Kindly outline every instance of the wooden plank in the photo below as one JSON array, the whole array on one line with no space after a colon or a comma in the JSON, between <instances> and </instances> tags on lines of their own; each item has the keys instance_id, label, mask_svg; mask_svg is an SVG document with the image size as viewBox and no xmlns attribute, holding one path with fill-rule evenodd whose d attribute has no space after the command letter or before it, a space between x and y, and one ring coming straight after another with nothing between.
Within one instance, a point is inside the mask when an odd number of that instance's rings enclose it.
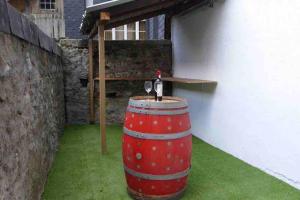
<instances>
[{"instance_id":1,"label":"wooden plank","mask_svg":"<svg viewBox=\"0 0 300 200\"><path fill-rule=\"evenodd\" d=\"M184 2L178 5L172 10L174 16L175 15L184 15L186 13L190 12L190 11L199 7L206 6L204 5L209 5L211 2L211 0L191 0Z\"/></svg>"},{"instance_id":2,"label":"wooden plank","mask_svg":"<svg viewBox=\"0 0 300 200\"><path fill-rule=\"evenodd\" d=\"M140 20L149 18L163 14L170 10L172 6L174 6L183 1L184 0L151 0L153 1L145 0L138 0L140 1L135 1L117 6L105 9L104 10L108 11L111 15L111 21L105 25L105 29L109 29L115 27ZM83 34L92 33L90 37L95 34L95 25L97 21L94 14L96 11L87 14L87 15L83 20L83 26L81 30Z\"/></svg>"},{"instance_id":3,"label":"wooden plank","mask_svg":"<svg viewBox=\"0 0 300 200\"><path fill-rule=\"evenodd\" d=\"M143 8L144 9L128 12L118 16L113 16L111 20L106 26L105 28L107 29L130 23L144 19L150 18L162 14L166 13L170 7L175 6L177 2L175 1L165 1L155 5L151 6Z\"/></svg>"},{"instance_id":4,"label":"wooden plank","mask_svg":"<svg viewBox=\"0 0 300 200\"><path fill-rule=\"evenodd\" d=\"M97 27L95 27L96 22L98 21L98 17L94 17L99 13L96 12L105 11L110 12L111 16L110 22L106 24L105 28L107 29L115 27L136 21L153 17L162 14L166 14L171 12L174 15L196 8L201 6L208 5L211 0L151 0L153 1L145 0L138 0L140 1L135 1L123 4L102 9L94 7L95 10L91 10L83 20L83 25L80 31L84 34L92 33L92 36L97 33Z\"/></svg>"},{"instance_id":5,"label":"wooden plank","mask_svg":"<svg viewBox=\"0 0 300 200\"><path fill-rule=\"evenodd\" d=\"M169 14L169 13L165 15L165 20L164 35L164 39L171 40L171 26L172 14Z\"/></svg>"},{"instance_id":6,"label":"wooden plank","mask_svg":"<svg viewBox=\"0 0 300 200\"><path fill-rule=\"evenodd\" d=\"M216 83L218 82L209 80L193 79L186 78L172 77L162 77L163 82L164 81L171 82L183 83L190 84L218 84ZM143 78L137 77L119 77L115 78L106 77L105 80L108 81L144 81L151 80L154 78L148 77ZM93 80L98 81L99 81L99 78L96 78Z\"/></svg>"},{"instance_id":7,"label":"wooden plank","mask_svg":"<svg viewBox=\"0 0 300 200\"><path fill-rule=\"evenodd\" d=\"M162 80L164 81L175 82L180 83L195 84L218 84L216 83L218 82L209 80L193 79L186 78L172 77L163 77Z\"/></svg>"},{"instance_id":8,"label":"wooden plank","mask_svg":"<svg viewBox=\"0 0 300 200\"><path fill-rule=\"evenodd\" d=\"M100 15L100 19L103 23L103 21L107 21L110 20L110 13L106 12L101 12Z\"/></svg>"},{"instance_id":9,"label":"wooden plank","mask_svg":"<svg viewBox=\"0 0 300 200\"><path fill-rule=\"evenodd\" d=\"M92 39L93 39L94 36L98 33L99 21L96 21L96 22L89 35L89 38Z\"/></svg>"},{"instance_id":10,"label":"wooden plank","mask_svg":"<svg viewBox=\"0 0 300 200\"><path fill-rule=\"evenodd\" d=\"M88 13L87 14L84 18L82 22L83 23L83 27L81 27L81 31L83 34L87 34L90 33L89 37L91 38L92 37L97 34L98 24L98 15L97 17L98 12L102 9L97 6L93 6L93 8L87 8ZM114 6L111 8L106 8L105 10L113 11L114 14L112 15L119 15L125 10L127 11L129 8L130 10L135 9L140 10L142 5L143 6L145 5L141 4L141 2L143 3L148 2L148 3L153 1L145 0L138 0L140 1L135 1L130 3L122 4L118 6ZM157 1L159 0L154 0Z\"/></svg>"},{"instance_id":11,"label":"wooden plank","mask_svg":"<svg viewBox=\"0 0 300 200\"><path fill-rule=\"evenodd\" d=\"M146 0L137 0L139 1L134 1L124 4L122 4L118 6L114 6L110 8L109 7L109 11L112 15L116 16L123 15L124 13L133 12L131 11L141 10L144 8L149 7L151 6L160 4L167 1L175 1L173 0L150 0L152 1Z\"/></svg>"},{"instance_id":12,"label":"wooden plank","mask_svg":"<svg viewBox=\"0 0 300 200\"><path fill-rule=\"evenodd\" d=\"M101 13L99 18L100 22L98 28L98 36L99 56L99 103L100 109L99 113L101 137L101 149L103 155L107 152L106 135L106 98L105 77L105 47L104 34L104 30L105 22L101 20L103 16L102 17Z\"/></svg>"},{"instance_id":13,"label":"wooden plank","mask_svg":"<svg viewBox=\"0 0 300 200\"><path fill-rule=\"evenodd\" d=\"M141 81L152 80L153 78L154 77L150 78L149 76L149 78L145 77L147 78L133 77L116 77L118 78L113 77L115 78L107 77L104 79L107 81ZM99 81L99 78L95 78L94 80L97 81Z\"/></svg>"},{"instance_id":14,"label":"wooden plank","mask_svg":"<svg viewBox=\"0 0 300 200\"><path fill-rule=\"evenodd\" d=\"M88 59L89 59L88 77L89 85L89 120L90 124L94 124L95 122L95 117L94 100L94 82L93 71L94 73L93 64L93 43L92 39L90 39L88 45L88 49L89 55Z\"/></svg>"},{"instance_id":15,"label":"wooden plank","mask_svg":"<svg viewBox=\"0 0 300 200\"><path fill-rule=\"evenodd\" d=\"M92 39L98 32L98 27L101 20L103 21L107 21L110 20L110 13L106 12L101 12L100 15L100 20L97 20L94 25L89 35L89 39L90 38Z\"/></svg>"}]
</instances>

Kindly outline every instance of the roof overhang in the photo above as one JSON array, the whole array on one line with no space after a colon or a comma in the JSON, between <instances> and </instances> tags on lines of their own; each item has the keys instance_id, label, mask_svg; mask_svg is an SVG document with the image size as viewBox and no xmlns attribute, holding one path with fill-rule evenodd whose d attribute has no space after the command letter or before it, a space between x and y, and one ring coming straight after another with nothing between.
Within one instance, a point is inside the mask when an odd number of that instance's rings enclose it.
<instances>
[{"instance_id":1,"label":"roof overhang","mask_svg":"<svg viewBox=\"0 0 300 200\"><path fill-rule=\"evenodd\" d=\"M110 20L105 24L105 29L107 29L149 18L163 14L174 15L192 8L208 4L210 0L147 0L113 0L94 5L87 8L83 16L82 23L80 29L82 33L87 35L92 33L96 31L97 26L99 22L99 16L100 12L106 12L110 13Z\"/></svg>"},{"instance_id":2,"label":"roof overhang","mask_svg":"<svg viewBox=\"0 0 300 200\"><path fill-rule=\"evenodd\" d=\"M95 4L86 8L86 13L91 13L89 12L97 11L105 9L116 6L126 3L134 1L135 0L110 0L112 1L108 1L101 3Z\"/></svg>"}]
</instances>

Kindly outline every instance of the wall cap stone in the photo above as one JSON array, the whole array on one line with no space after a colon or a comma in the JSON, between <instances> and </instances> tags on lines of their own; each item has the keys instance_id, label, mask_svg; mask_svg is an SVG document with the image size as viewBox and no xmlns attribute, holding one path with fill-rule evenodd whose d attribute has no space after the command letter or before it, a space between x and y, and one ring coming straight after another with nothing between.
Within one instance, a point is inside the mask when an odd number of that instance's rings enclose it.
<instances>
[{"instance_id":1,"label":"wall cap stone","mask_svg":"<svg viewBox=\"0 0 300 200\"><path fill-rule=\"evenodd\" d=\"M43 49L51 53L53 53L59 56L62 56L62 51L58 45L57 45L55 40L47 35L42 31L31 21L29 19L19 12L5 0L0 0L0 32L4 32L4 33L13 35L17 37Z\"/></svg>"}]
</instances>

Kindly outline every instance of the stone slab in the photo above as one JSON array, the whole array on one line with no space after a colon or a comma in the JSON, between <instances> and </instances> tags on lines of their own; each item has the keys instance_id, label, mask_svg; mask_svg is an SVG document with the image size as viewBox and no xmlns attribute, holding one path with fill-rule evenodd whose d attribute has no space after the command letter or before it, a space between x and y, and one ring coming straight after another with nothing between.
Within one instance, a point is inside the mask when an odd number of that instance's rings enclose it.
<instances>
[{"instance_id":1,"label":"stone slab","mask_svg":"<svg viewBox=\"0 0 300 200\"><path fill-rule=\"evenodd\" d=\"M39 27L38 29L37 25L30 21L30 26L32 37L31 41L32 43L33 44L37 46L39 46L39 36L38 31L39 33Z\"/></svg>"},{"instance_id":2,"label":"stone slab","mask_svg":"<svg viewBox=\"0 0 300 200\"><path fill-rule=\"evenodd\" d=\"M7 5L10 24L11 29L11 33L16 36L22 39L24 39L24 37L22 25L21 14L13 7L9 5Z\"/></svg>"},{"instance_id":3,"label":"stone slab","mask_svg":"<svg viewBox=\"0 0 300 200\"><path fill-rule=\"evenodd\" d=\"M38 31L38 36L41 49L42 48L48 51L52 51L52 41L50 39L43 31L39 30Z\"/></svg>"},{"instance_id":4,"label":"stone slab","mask_svg":"<svg viewBox=\"0 0 300 200\"><path fill-rule=\"evenodd\" d=\"M23 15L21 15L21 19L23 31L24 40L29 41L27 42L33 43L33 38L30 25L30 21Z\"/></svg>"},{"instance_id":5,"label":"stone slab","mask_svg":"<svg viewBox=\"0 0 300 200\"><path fill-rule=\"evenodd\" d=\"M60 56L62 55L62 51L58 45L57 44L55 40L53 40L52 52L57 55Z\"/></svg>"},{"instance_id":6,"label":"stone slab","mask_svg":"<svg viewBox=\"0 0 300 200\"><path fill-rule=\"evenodd\" d=\"M0 0L0 30L1 32L10 33L10 26L9 17L7 9L7 5L6 0Z\"/></svg>"}]
</instances>

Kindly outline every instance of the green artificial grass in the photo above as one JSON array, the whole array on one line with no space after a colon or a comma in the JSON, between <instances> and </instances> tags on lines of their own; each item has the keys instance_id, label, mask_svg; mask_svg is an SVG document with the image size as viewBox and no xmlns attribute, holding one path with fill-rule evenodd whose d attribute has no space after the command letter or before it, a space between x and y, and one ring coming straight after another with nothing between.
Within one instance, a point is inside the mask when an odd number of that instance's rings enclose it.
<instances>
[{"instance_id":1,"label":"green artificial grass","mask_svg":"<svg viewBox=\"0 0 300 200\"><path fill-rule=\"evenodd\" d=\"M98 125L76 125L66 127L64 134L60 139L60 145L52 168L50 172L42 199L47 200L127 200L131 199L127 194L122 162L121 146L122 128L119 126L108 126L107 130L108 148L109 152L104 156L100 154L100 138ZM300 191L296 190L285 183L221 151L196 138L193 138L193 146L192 169L189 179L189 183L183 200L251 200L300 200Z\"/></svg>"}]
</instances>

